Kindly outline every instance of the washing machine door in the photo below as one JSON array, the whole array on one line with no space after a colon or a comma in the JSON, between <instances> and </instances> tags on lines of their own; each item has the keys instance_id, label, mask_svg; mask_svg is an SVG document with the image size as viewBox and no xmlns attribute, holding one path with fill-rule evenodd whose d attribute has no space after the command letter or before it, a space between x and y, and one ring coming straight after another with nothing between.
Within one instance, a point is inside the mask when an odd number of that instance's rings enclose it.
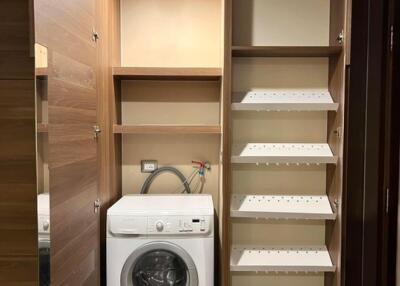
<instances>
[{"instance_id":1,"label":"washing machine door","mask_svg":"<svg viewBox=\"0 0 400 286\"><path fill-rule=\"evenodd\" d=\"M128 258L125 263L121 273L121 286L198 286L198 274L194 263L191 257L185 250L178 246L168 242L153 242L146 244L133 252Z\"/></svg>"}]
</instances>

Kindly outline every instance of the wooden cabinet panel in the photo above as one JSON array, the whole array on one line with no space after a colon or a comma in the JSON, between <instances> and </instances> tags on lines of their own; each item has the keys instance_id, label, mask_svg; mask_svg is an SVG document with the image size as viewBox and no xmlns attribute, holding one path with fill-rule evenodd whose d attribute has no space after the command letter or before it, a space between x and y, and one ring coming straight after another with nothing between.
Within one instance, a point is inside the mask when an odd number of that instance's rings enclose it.
<instances>
[{"instance_id":1,"label":"wooden cabinet panel","mask_svg":"<svg viewBox=\"0 0 400 286\"><path fill-rule=\"evenodd\" d=\"M31 12L30 7L30 1L14 0L2 0L0 4L0 150L0 286L36 286L38 277L37 236L36 194L35 110L34 59L30 53L34 46L31 42L30 25Z\"/></svg>"},{"instance_id":2,"label":"wooden cabinet panel","mask_svg":"<svg viewBox=\"0 0 400 286\"><path fill-rule=\"evenodd\" d=\"M30 57L30 53L33 48L31 41L30 20L30 1L16 0L2 0L0 8L0 79L24 79L33 80L34 74L34 58Z\"/></svg>"},{"instance_id":3,"label":"wooden cabinet panel","mask_svg":"<svg viewBox=\"0 0 400 286\"><path fill-rule=\"evenodd\" d=\"M97 45L91 36L96 23L95 9L97 0L55 2L38 0L36 7L36 29L37 41L49 49L48 105L49 109L49 122L48 126L49 140L50 196L51 236L51 275L52 285L97 285L99 281L99 216L94 209L94 202L98 197L98 178L97 141L94 136L93 126L97 124L97 68Z\"/></svg>"},{"instance_id":4,"label":"wooden cabinet panel","mask_svg":"<svg viewBox=\"0 0 400 286\"><path fill-rule=\"evenodd\" d=\"M0 257L0 285L9 286L33 286L38 285L37 278L38 280L37 262L37 258L29 256L16 256L14 255L10 257ZM37 235L34 239L37 240Z\"/></svg>"}]
</instances>

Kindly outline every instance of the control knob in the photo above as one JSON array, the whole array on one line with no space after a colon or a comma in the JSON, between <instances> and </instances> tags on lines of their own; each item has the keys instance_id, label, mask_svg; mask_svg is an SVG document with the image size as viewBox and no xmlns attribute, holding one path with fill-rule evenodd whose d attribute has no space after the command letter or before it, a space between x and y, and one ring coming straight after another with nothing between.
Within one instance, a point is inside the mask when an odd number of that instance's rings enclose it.
<instances>
[{"instance_id":1,"label":"control knob","mask_svg":"<svg viewBox=\"0 0 400 286\"><path fill-rule=\"evenodd\" d=\"M43 223L43 230L46 231L49 229L50 224L48 220L45 220Z\"/></svg>"},{"instance_id":2,"label":"control knob","mask_svg":"<svg viewBox=\"0 0 400 286\"><path fill-rule=\"evenodd\" d=\"M156 225L156 229L158 232L162 232L164 229L164 223L161 221L157 221L155 227Z\"/></svg>"}]
</instances>

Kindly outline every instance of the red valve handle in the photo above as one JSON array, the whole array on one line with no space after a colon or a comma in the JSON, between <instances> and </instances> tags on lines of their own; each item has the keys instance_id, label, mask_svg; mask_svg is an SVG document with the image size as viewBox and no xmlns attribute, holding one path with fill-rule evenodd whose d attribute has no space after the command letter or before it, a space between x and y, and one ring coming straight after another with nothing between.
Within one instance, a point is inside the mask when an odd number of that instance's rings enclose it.
<instances>
[{"instance_id":1,"label":"red valve handle","mask_svg":"<svg viewBox=\"0 0 400 286\"><path fill-rule=\"evenodd\" d=\"M200 165L199 166L200 168L204 168L205 166L205 162L198 161L192 160L192 164Z\"/></svg>"}]
</instances>

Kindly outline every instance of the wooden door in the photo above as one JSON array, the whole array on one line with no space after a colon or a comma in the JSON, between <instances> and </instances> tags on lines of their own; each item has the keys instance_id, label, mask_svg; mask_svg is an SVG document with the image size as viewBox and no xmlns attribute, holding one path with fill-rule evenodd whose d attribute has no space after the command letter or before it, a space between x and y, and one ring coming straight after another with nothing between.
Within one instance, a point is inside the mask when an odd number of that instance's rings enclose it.
<instances>
[{"instance_id":1,"label":"wooden door","mask_svg":"<svg viewBox=\"0 0 400 286\"><path fill-rule=\"evenodd\" d=\"M385 190L383 173L385 160L383 150L385 139L384 113L386 100L385 95L385 62L386 46L389 42L386 36L386 25L385 6L387 1L352 1L351 28L351 60L348 72L348 87L346 101L345 155L343 163L344 167L344 207L345 223L342 236L344 248L342 255L342 285L359 285L364 286L387 285L396 285L391 283L381 283L382 267L385 263L381 256L382 232L381 213L386 211L386 203L387 194ZM395 248L389 251L395 252Z\"/></svg>"},{"instance_id":2,"label":"wooden door","mask_svg":"<svg viewBox=\"0 0 400 286\"><path fill-rule=\"evenodd\" d=\"M0 285L5 286L21 285L28 286L36 286L38 278L37 223L36 200L37 196L36 179L35 124L35 91L33 45L30 27L33 14L30 5L30 1L2 0L0 4L0 140Z\"/></svg>"},{"instance_id":3,"label":"wooden door","mask_svg":"<svg viewBox=\"0 0 400 286\"><path fill-rule=\"evenodd\" d=\"M51 220L51 275L52 285L99 285L99 215L95 212L94 203L98 196L98 174L97 141L94 137L93 127L97 124L97 96L98 92L97 75L97 44L93 36L95 25L96 0L77 0L61 1L38 0L35 6L37 26L37 41L49 48L49 72L48 89L49 111L50 210Z\"/></svg>"}]
</instances>

